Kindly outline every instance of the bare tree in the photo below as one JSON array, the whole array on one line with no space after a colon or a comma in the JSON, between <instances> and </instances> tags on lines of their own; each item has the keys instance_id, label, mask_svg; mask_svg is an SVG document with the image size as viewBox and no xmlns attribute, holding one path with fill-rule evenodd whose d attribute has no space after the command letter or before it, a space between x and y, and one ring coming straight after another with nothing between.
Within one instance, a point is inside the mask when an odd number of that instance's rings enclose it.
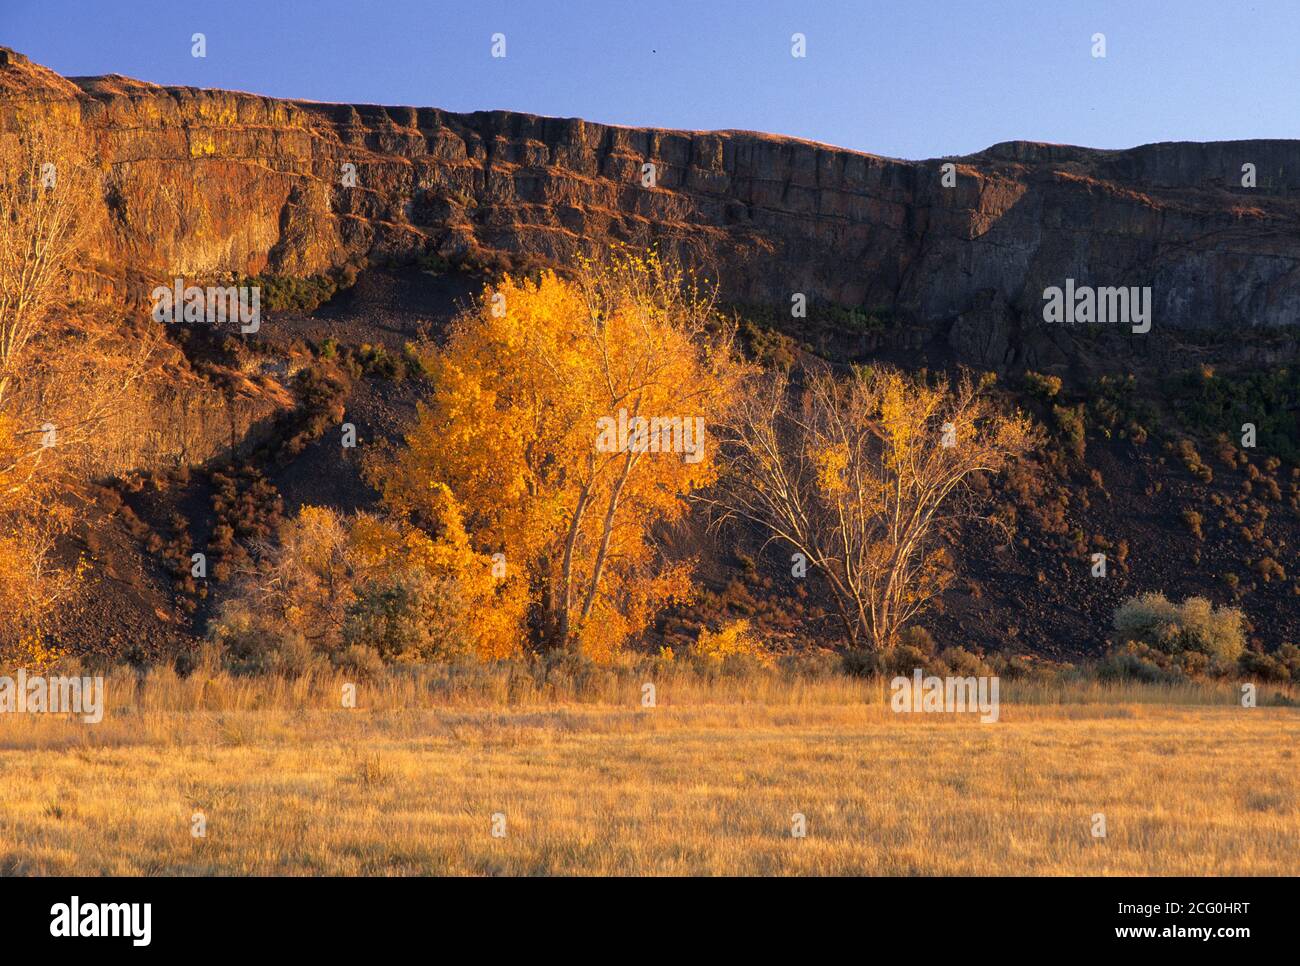
<instances>
[{"instance_id":1,"label":"bare tree","mask_svg":"<svg viewBox=\"0 0 1300 966\"><path fill-rule=\"evenodd\" d=\"M73 130L50 123L28 123L0 133L0 422L7 424L9 440L0 444L0 495L30 492L40 476L49 476L56 456L65 462L94 448L96 430L121 406L124 394L144 376L161 333L123 333L97 314L75 319L70 311L72 274L93 210L103 192L101 178L86 147Z\"/></svg>"},{"instance_id":2,"label":"bare tree","mask_svg":"<svg viewBox=\"0 0 1300 966\"><path fill-rule=\"evenodd\" d=\"M850 643L882 649L944 589L947 571L941 534L967 510L970 478L976 473L997 471L1032 442L1030 422L1020 415L1002 415L965 372L958 379L910 377L892 369L858 369L845 378L823 371L809 373L802 388L793 386L785 374L765 374L752 389L728 433L729 464L719 503L727 513L752 521L821 571L831 588Z\"/></svg>"},{"instance_id":3,"label":"bare tree","mask_svg":"<svg viewBox=\"0 0 1300 966\"><path fill-rule=\"evenodd\" d=\"M68 275L86 220L85 215L92 202L93 175L74 138L56 126L28 125L0 134L0 407L34 340L55 306L65 298Z\"/></svg>"},{"instance_id":4,"label":"bare tree","mask_svg":"<svg viewBox=\"0 0 1300 966\"><path fill-rule=\"evenodd\" d=\"M39 650L40 618L73 583L49 563L49 552L70 518L59 483L97 443L96 432L145 373L159 334L143 337L114 330L111 323L97 317L75 318L71 312L70 279L90 216L101 189L98 173L73 131L45 119L0 130L0 585L0 643L26 642L30 654Z\"/></svg>"}]
</instances>

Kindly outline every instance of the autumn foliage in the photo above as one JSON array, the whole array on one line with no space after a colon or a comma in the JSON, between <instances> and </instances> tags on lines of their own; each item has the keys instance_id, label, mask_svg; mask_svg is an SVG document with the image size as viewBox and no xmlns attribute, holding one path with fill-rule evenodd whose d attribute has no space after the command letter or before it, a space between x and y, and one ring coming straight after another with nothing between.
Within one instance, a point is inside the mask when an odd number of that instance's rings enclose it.
<instances>
[{"instance_id":1,"label":"autumn foliage","mask_svg":"<svg viewBox=\"0 0 1300 966\"><path fill-rule=\"evenodd\" d=\"M575 649L597 658L609 656L648 624L661 605L690 594L690 562L666 560L655 540L656 530L683 518L689 495L713 482L717 474L716 449L701 429L719 421L734 399L742 371L731 350L731 332L690 277L666 268L655 255L640 257L614 252L604 264L583 263L571 280L546 272L538 279L507 278L456 320L444 346L426 345L421 356L434 388L399 454L375 467L374 476L391 511L427 533L440 530L439 516L462 519L469 548L505 564L504 582L526 601L529 622L519 633L542 647Z\"/></svg>"},{"instance_id":2,"label":"autumn foliage","mask_svg":"<svg viewBox=\"0 0 1300 966\"><path fill-rule=\"evenodd\" d=\"M367 653L387 663L446 662L500 659L518 654L521 604L491 572L491 561L471 549L455 508L445 496L431 500L435 534L361 513L350 519L329 508L309 506L281 525L275 540L255 546L253 559L236 574L236 591L223 604L212 631L236 666L244 670L301 672L320 657L344 665Z\"/></svg>"},{"instance_id":3,"label":"autumn foliage","mask_svg":"<svg viewBox=\"0 0 1300 966\"><path fill-rule=\"evenodd\" d=\"M882 648L942 590L947 575L943 539L971 475L996 471L1027 446L1028 428L1021 418L1001 416L966 376L954 383L879 370L838 377L822 370L760 376L733 349L734 326L719 313L706 286L656 256L613 249L600 261L580 261L570 273L500 278L455 318L443 338L409 347L411 362L429 381L403 445L372 451L365 472L383 497L377 511L350 516L307 505L294 518L242 537L239 554L222 554L212 576L226 584L209 629L236 667L287 671L322 661L361 668L372 663L495 661L534 651L570 652L605 661L645 632L665 606L692 598L694 559L665 550L673 531L698 523L692 508L708 501L757 525L804 557L829 583L849 640ZM51 563L70 513L57 496L94 445L96 429L146 369L148 343L126 352L110 333L59 320L61 297L96 176L74 146L1 137L0 345L0 657L34 663L45 661L43 619L76 582L76 568ZM761 654L762 644L747 626L702 634L697 647L724 662ZM42 183L45 156L60 158L58 188Z\"/></svg>"}]
</instances>

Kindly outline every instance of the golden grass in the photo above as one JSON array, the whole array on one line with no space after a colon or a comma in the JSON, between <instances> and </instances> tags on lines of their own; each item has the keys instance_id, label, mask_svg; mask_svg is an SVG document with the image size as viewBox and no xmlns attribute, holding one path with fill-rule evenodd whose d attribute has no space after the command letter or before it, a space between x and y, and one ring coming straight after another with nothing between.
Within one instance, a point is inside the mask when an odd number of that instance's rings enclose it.
<instances>
[{"instance_id":1,"label":"golden grass","mask_svg":"<svg viewBox=\"0 0 1300 966\"><path fill-rule=\"evenodd\" d=\"M1004 684L1000 723L980 725L974 716L891 714L880 681L703 680L684 675L659 682L657 708L640 708L640 687L626 675L598 682L588 703L543 687L483 682L459 694L418 675L393 675L360 689L357 710L339 708L340 679L276 680L159 672L139 685L121 673L109 681L109 710L99 726L36 715L0 715L0 872L12 874L1191 874L1294 874L1300 866L1300 713L1289 707L1237 708L1231 685L1179 689ZM790 835L795 812L807 815L807 838ZM207 836L191 836L193 812L206 814ZM1092 837L1092 815L1106 814L1107 838ZM506 814L506 837L492 837L492 814Z\"/></svg>"}]
</instances>

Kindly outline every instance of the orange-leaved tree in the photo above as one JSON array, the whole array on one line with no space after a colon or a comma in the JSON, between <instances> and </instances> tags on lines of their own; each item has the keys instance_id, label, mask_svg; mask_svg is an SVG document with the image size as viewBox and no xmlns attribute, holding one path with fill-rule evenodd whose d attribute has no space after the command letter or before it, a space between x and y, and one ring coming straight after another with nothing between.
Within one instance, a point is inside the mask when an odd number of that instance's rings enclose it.
<instances>
[{"instance_id":1,"label":"orange-leaved tree","mask_svg":"<svg viewBox=\"0 0 1300 966\"><path fill-rule=\"evenodd\" d=\"M571 279L544 272L537 280L505 277L455 320L445 344L420 350L435 389L397 455L373 468L388 506L418 525L427 525L444 486L454 499L475 550L496 555L510 579L523 580L530 604L532 637L541 646L579 650L595 658L607 657L648 624L659 607L690 592L690 562L668 560L655 540L656 528L683 518L689 494L715 480L716 450L707 430L731 405L743 371L733 355L732 332L691 274L667 268L656 254L641 255L615 250L602 263L581 262Z\"/></svg>"}]
</instances>

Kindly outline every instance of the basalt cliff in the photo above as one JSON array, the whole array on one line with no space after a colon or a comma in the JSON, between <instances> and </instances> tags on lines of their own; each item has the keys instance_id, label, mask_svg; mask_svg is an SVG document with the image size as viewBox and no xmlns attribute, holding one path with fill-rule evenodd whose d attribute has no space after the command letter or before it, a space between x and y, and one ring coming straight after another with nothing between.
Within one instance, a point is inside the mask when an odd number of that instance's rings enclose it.
<instances>
[{"instance_id":1,"label":"basalt cliff","mask_svg":"<svg viewBox=\"0 0 1300 966\"><path fill-rule=\"evenodd\" d=\"M501 111L456 114L429 107L392 107L288 101L228 91L163 87L119 76L64 78L12 51L0 51L0 125L30 114L83 130L107 176L96 210L94 255L81 280L95 294L137 301L160 279L269 274L311 276L362 258L436 254L451 260L490 257L509 265L559 263L618 241L657 245L716 274L727 300L789 307L793 293L844 307L879 308L948 342L958 360L996 368L1034 361L1045 289L1072 277L1082 286L1150 286L1155 330L1242 330L1293 325L1300 314L1300 141L1153 144L1119 151L1011 141L970 156L918 161L892 159L751 131L690 132L621 127Z\"/></svg>"}]
</instances>

